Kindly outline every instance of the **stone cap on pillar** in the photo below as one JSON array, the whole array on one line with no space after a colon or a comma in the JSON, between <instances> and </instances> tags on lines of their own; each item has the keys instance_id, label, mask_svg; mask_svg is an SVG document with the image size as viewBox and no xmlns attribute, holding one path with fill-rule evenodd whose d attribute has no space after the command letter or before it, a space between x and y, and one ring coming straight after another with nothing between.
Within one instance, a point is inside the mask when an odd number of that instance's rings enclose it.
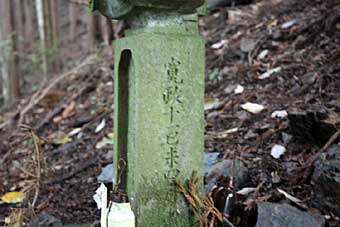
<instances>
[{"instance_id":1,"label":"stone cap on pillar","mask_svg":"<svg viewBox=\"0 0 340 227\"><path fill-rule=\"evenodd\" d=\"M157 11L161 12L163 11L170 12L174 12L182 14L189 14L196 13L197 9L204 4L205 0L90 0L90 6L92 10L98 10L104 15L110 18L115 19L121 19L133 15L137 14L144 11Z\"/></svg>"}]
</instances>

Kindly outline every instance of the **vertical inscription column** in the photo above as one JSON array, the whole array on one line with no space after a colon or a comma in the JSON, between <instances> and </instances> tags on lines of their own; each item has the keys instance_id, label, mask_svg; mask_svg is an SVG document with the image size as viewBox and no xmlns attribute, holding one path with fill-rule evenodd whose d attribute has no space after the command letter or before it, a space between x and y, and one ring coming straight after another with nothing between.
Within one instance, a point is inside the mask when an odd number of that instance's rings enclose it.
<instances>
[{"instance_id":1,"label":"vertical inscription column","mask_svg":"<svg viewBox=\"0 0 340 227\"><path fill-rule=\"evenodd\" d=\"M181 79L179 73L180 69L179 69L181 62L172 57L169 63L165 65L166 79L167 79L166 88L163 94L163 99L165 107L165 113L167 120L167 124L165 132L166 134L165 138L166 138L165 160L166 172L164 173L164 177L168 182L168 188L166 192L166 200L171 201L171 203L176 204L177 202L178 191L174 182L179 176L181 172L179 164L179 160L180 156L178 147L180 140L180 125L178 120L180 117L181 110L183 102L181 91L181 86L183 83L183 79ZM172 210L171 208L169 216L170 217L168 222L171 223L173 218L177 215L175 207Z\"/></svg>"},{"instance_id":2,"label":"vertical inscription column","mask_svg":"<svg viewBox=\"0 0 340 227\"><path fill-rule=\"evenodd\" d=\"M179 131L180 125L177 120L180 116L180 110L182 106L183 102L181 95L181 86L184 80L179 78L179 70L180 62L172 58L170 63L167 64L165 69L167 80L167 86L164 92L163 97L164 103L166 107L166 115L168 119L168 125L166 129L166 142L167 146L166 155L166 160L165 164L167 167L167 171L165 176L169 181L173 182L179 176L180 170L178 167L178 162L179 156L178 152L179 136Z\"/></svg>"}]
</instances>

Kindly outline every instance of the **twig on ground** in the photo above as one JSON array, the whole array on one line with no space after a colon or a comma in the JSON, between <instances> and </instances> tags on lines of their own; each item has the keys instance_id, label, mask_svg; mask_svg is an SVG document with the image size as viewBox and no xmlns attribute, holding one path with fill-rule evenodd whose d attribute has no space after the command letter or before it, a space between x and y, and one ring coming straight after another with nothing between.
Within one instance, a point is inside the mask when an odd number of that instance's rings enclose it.
<instances>
[{"instance_id":1,"label":"twig on ground","mask_svg":"<svg viewBox=\"0 0 340 227\"><path fill-rule=\"evenodd\" d=\"M38 199L40 189L42 180L42 173L47 171L44 171L44 167L45 167L43 150L42 149L41 150L40 139L36 134L32 128L26 125L20 125L21 128L28 131L30 134L32 138L34 146L34 151L32 155L32 164L26 167L26 171L25 172L25 167L22 171L28 176L32 179L30 184L27 188L26 190L28 191L32 190L32 186L34 189L34 195L31 203L31 207L33 210L35 206ZM28 168L29 169L33 169L33 172L29 172Z\"/></svg>"},{"instance_id":2,"label":"twig on ground","mask_svg":"<svg viewBox=\"0 0 340 227\"><path fill-rule=\"evenodd\" d=\"M299 170L302 175L299 179L300 183L301 182L301 177L303 182L304 181L307 180L311 173L311 168L315 161L319 158L322 153L326 151L329 147L331 145L339 138L340 134L340 130L337 131L337 132L333 134L325 145L315 154L308 159L303 167Z\"/></svg>"},{"instance_id":3,"label":"twig on ground","mask_svg":"<svg viewBox=\"0 0 340 227\"><path fill-rule=\"evenodd\" d=\"M330 138L324 146L314 155L307 160L307 166L309 166L313 164L319 157L322 153L326 151L330 146L331 145L340 137L340 131L339 129L336 133L335 132L331 138L330 136Z\"/></svg>"}]
</instances>

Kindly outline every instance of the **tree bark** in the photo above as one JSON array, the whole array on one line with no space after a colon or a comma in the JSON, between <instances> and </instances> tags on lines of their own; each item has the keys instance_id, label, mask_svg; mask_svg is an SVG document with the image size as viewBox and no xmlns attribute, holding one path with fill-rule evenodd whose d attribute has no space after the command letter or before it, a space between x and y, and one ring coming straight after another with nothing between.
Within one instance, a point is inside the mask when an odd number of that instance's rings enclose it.
<instances>
[{"instance_id":1,"label":"tree bark","mask_svg":"<svg viewBox=\"0 0 340 227\"><path fill-rule=\"evenodd\" d=\"M59 0L50 0L50 5L51 27L50 40L51 38L51 47L53 50L53 61L52 65L54 74L55 73L59 73L61 68L61 60L59 54L60 45L59 32L60 32L59 25L59 12L58 14L59 9L58 4L59 4Z\"/></svg>"},{"instance_id":2,"label":"tree bark","mask_svg":"<svg viewBox=\"0 0 340 227\"><path fill-rule=\"evenodd\" d=\"M21 0L15 0L14 3L14 10L15 26L17 42L17 49L19 53L22 53L24 50L24 46L23 39L25 34L24 17L24 12L23 1Z\"/></svg>"},{"instance_id":3,"label":"tree bark","mask_svg":"<svg viewBox=\"0 0 340 227\"><path fill-rule=\"evenodd\" d=\"M101 19L99 14L95 12L93 13L91 13L89 17L89 42L90 44L93 48L97 46L97 45L101 40L102 39L101 34Z\"/></svg>"},{"instance_id":4,"label":"tree bark","mask_svg":"<svg viewBox=\"0 0 340 227\"><path fill-rule=\"evenodd\" d=\"M114 32L112 20L108 18L105 18L104 20L104 24L105 23L103 27L105 28L104 36L104 40L107 46L111 45L113 40L114 40Z\"/></svg>"},{"instance_id":5,"label":"tree bark","mask_svg":"<svg viewBox=\"0 0 340 227\"><path fill-rule=\"evenodd\" d=\"M2 15L0 31L0 41L7 43L6 48L0 50L1 59L2 63L2 72L4 104L8 105L12 103L19 97L20 93L20 88L19 79L16 68L16 64L18 60L17 51L16 39L14 15L15 8L14 7L14 2L11 0L2 0L0 3L0 14Z\"/></svg>"},{"instance_id":6,"label":"tree bark","mask_svg":"<svg viewBox=\"0 0 340 227\"><path fill-rule=\"evenodd\" d=\"M25 48L29 47L33 44L34 40L34 36L32 33L33 30L34 32L34 24L33 20L34 10L34 4L33 0L26 0L22 1L24 6L25 28L25 35L24 33L25 41Z\"/></svg>"},{"instance_id":7,"label":"tree bark","mask_svg":"<svg viewBox=\"0 0 340 227\"><path fill-rule=\"evenodd\" d=\"M45 26L46 28L46 23L44 13L44 4L43 0L36 0L36 9L38 24L39 35L41 44L42 60L42 68L45 79L46 81L47 77L48 69L47 54L46 52L47 48L46 31Z\"/></svg>"},{"instance_id":8,"label":"tree bark","mask_svg":"<svg viewBox=\"0 0 340 227\"><path fill-rule=\"evenodd\" d=\"M69 31L70 36L70 38L69 36L70 41L74 41L76 36L77 28L76 30L77 16L77 5L73 3L69 3L69 13L70 29L70 33Z\"/></svg>"}]
</instances>

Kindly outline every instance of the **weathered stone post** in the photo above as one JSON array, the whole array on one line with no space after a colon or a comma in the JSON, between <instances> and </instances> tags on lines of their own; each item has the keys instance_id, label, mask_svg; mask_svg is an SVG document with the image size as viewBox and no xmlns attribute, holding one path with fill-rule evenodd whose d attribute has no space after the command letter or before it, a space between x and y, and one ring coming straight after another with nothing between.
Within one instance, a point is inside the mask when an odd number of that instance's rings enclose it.
<instances>
[{"instance_id":1,"label":"weathered stone post","mask_svg":"<svg viewBox=\"0 0 340 227\"><path fill-rule=\"evenodd\" d=\"M126 37L115 42L115 136L114 161L117 167L117 160L123 158L128 162L127 169L121 185L127 192L134 211L137 217L137 227L187 227L192 226L194 220L188 206L174 184L175 178L184 181L192 176L194 170L199 174L203 173L203 134L204 129L203 108L205 62L204 42L199 35L196 9L203 4L205 0L94 0L92 6L108 17L118 19L125 18L129 24L130 28L126 33Z\"/></svg>"}]
</instances>

